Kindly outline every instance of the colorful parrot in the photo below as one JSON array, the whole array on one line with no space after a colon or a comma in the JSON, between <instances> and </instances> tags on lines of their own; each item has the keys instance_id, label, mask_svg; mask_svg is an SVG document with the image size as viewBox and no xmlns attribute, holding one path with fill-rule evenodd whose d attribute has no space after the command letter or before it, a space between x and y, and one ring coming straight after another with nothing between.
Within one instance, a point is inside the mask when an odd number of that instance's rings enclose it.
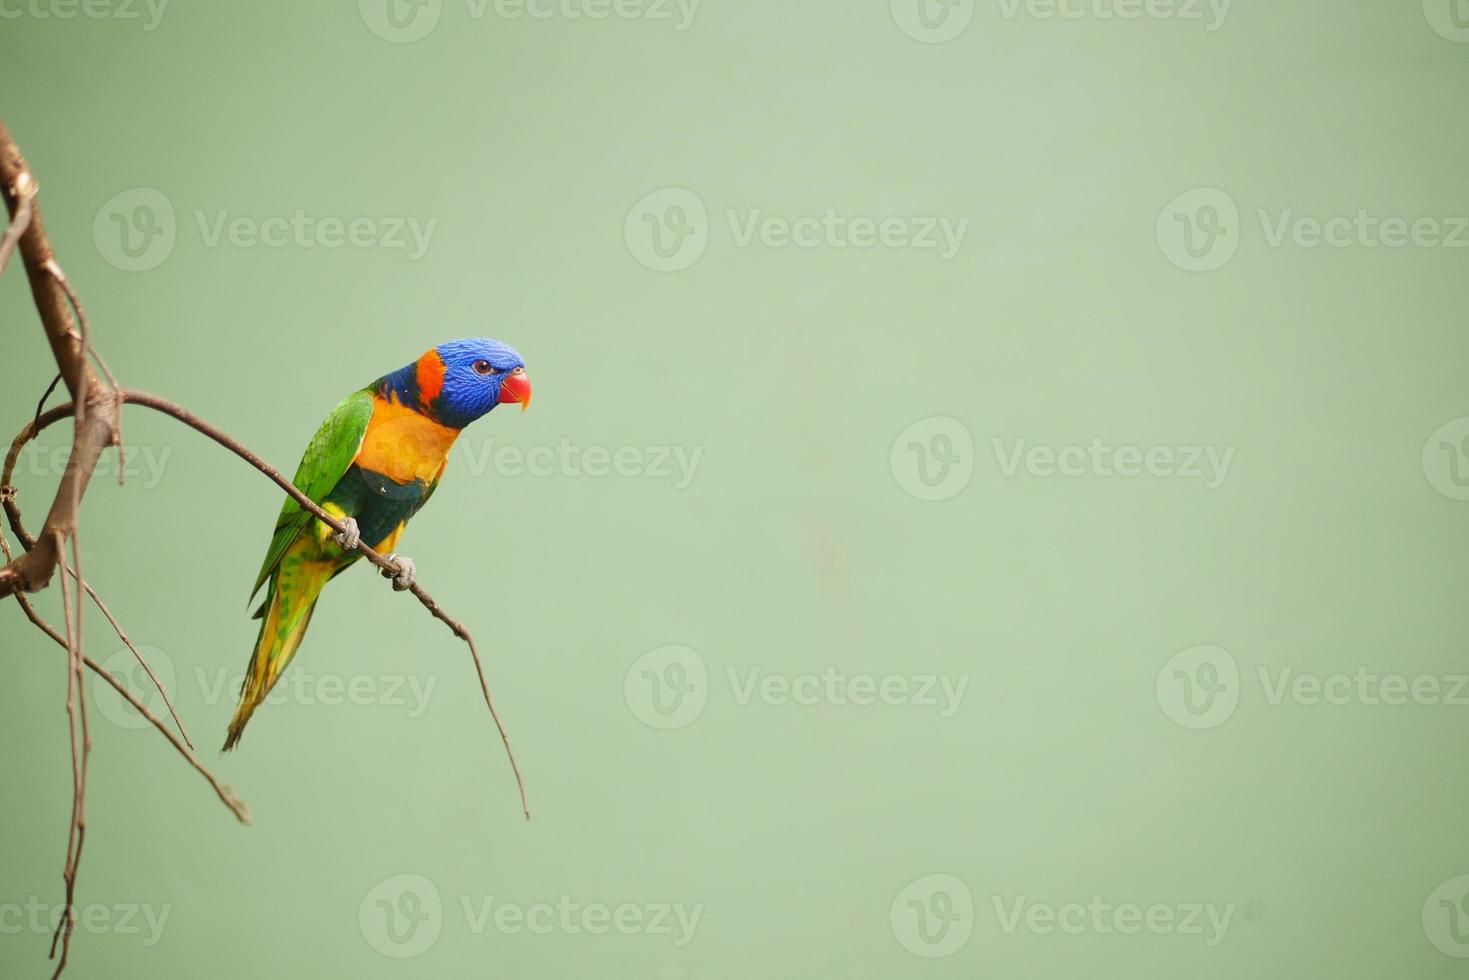
<instances>
[{"instance_id":1,"label":"colorful parrot","mask_svg":"<svg viewBox=\"0 0 1469 980\"><path fill-rule=\"evenodd\" d=\"M521 356L508 345L485 337L449 341L345 398L325 420L307 448L292 482L305 494L347 527L339 534L288 498L275 524L275 531L250 598L269 581L264 602L255 615L262 623L224 746L226 752L237 743L247 722L292 659L307 628L323 586L361 556L355 547L362 540L397 564L394 589L410 589L416 573L412 561L392 553L409 519L428 501L445 469L448 452L463 428L502 403L520 403L523 412L531 400L531 387Z\"/></svg>"}]
</instances>

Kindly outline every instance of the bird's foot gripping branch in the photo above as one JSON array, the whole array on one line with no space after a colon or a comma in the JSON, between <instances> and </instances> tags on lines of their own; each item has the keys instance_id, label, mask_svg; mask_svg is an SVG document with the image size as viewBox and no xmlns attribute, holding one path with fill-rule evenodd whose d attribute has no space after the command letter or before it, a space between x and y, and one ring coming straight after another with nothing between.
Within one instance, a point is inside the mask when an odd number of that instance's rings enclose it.
<instances>
[{"instance_id":1,"label":"bird's foot gripping branch","mask_svg":"<svg viewBox=\"0 0 1469 980\"><path fill-rule=\"evenodd\" d=\"M83 575L79 520L80 506L102 453L110 447L122 453L121 422L123 404L138 405L167 415L220 444L278 485L300 508L349 541L356 526L332 516L294 484L237 441L178 405L150 393L121 388L94 346L88 319L78 296L57 262L43 223L38 201L39 185L5 125L0 122L0 187L10 219L0 237L0 275L18 254L61 382L72 401L35 415L14 439L0 472L0 505L20 549L19 555L0 529L0 600L12 596L22 614L65 653L72 795L64 869L65 906L50 947L57 977L65 970L76 921L75 888L87 827L86 792L92 743L84 679L87 670L104 680L176 749L241 823L249 823L248 808L200 760L166 693L141 653ZM26 528L12 478L22 450L40 432L67 417L73 420L71 451L41 528L34 535ZM446 613L416 581L416 571L409 560L379 553L358 539L349 546L393 580L394 587L408 592L468 646L483 694L515 776L523 813L530 818L524 783L492 699L474 639L464 625ZM147 672L174 722L166 725L132 690L85 652L82 632L85 593ZM60 582L63 625L56 627L41 617L27 595L46 589L54 579ZM523 397L510 400L529 401L528 383ZM118 466L120 483L126 467Z\"/></svg>"}]
</instances>

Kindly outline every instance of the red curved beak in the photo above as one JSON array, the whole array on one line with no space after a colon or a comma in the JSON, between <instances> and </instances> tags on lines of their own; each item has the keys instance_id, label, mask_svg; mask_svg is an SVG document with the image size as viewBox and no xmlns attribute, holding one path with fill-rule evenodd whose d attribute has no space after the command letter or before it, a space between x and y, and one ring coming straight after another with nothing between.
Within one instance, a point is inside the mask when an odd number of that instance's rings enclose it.
<instances>
[{"instance_id":1,"label":"red curved beak","mask_svg":"<svg viewBox=\"0 0 1469 980\"><path fill-rule=\"evenodd\" d=\"M501 384L497 403L520 403L523 411L527 408L531 400L532 394L531 384L524 368L514 368Z\"/></svg>"}]
</instances>

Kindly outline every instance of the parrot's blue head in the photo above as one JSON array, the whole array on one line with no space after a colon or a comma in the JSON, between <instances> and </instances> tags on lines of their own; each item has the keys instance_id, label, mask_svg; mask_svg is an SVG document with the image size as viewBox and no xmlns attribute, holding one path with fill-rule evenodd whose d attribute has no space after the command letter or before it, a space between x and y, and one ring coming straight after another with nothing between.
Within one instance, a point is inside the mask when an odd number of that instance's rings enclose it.
<instances>
[{"instance_id":1,"label":"parrot's blue head","mask_svg":"<svg viewBox=\"0 0 1469 980\"><path fill-rule=\"evenodd\" d=\"M499 403L519 403L525 410L531 399L531 387L521 355L503 342L487 338L467 338L447 342L427 351L415 362L387 377L388 386L399 399L452 428L462 428L491 411Z\"/></svg>"}]
</instances>

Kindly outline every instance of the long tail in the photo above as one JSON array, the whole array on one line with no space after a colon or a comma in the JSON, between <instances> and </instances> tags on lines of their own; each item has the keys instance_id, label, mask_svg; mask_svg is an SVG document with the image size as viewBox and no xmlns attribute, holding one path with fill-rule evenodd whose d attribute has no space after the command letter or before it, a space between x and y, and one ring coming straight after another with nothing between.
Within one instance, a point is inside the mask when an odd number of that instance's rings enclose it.
<instances>
[{"instance_id":1,"label":"long tail","mask_svg":"<svg viewBox=\"0 0 1469 980\"><path fill-rule=\"evenodd\" d=\"M257 706L262 703L294 655L305 634L322 587L330 577L330 573L319 573L308 564L299 565L283 563L277 578L272 579L262 614L262 623L241 690L239 704L228 729L223 751L231 750L240 739L244 728Z\"/></svg>"}]
</instances>

